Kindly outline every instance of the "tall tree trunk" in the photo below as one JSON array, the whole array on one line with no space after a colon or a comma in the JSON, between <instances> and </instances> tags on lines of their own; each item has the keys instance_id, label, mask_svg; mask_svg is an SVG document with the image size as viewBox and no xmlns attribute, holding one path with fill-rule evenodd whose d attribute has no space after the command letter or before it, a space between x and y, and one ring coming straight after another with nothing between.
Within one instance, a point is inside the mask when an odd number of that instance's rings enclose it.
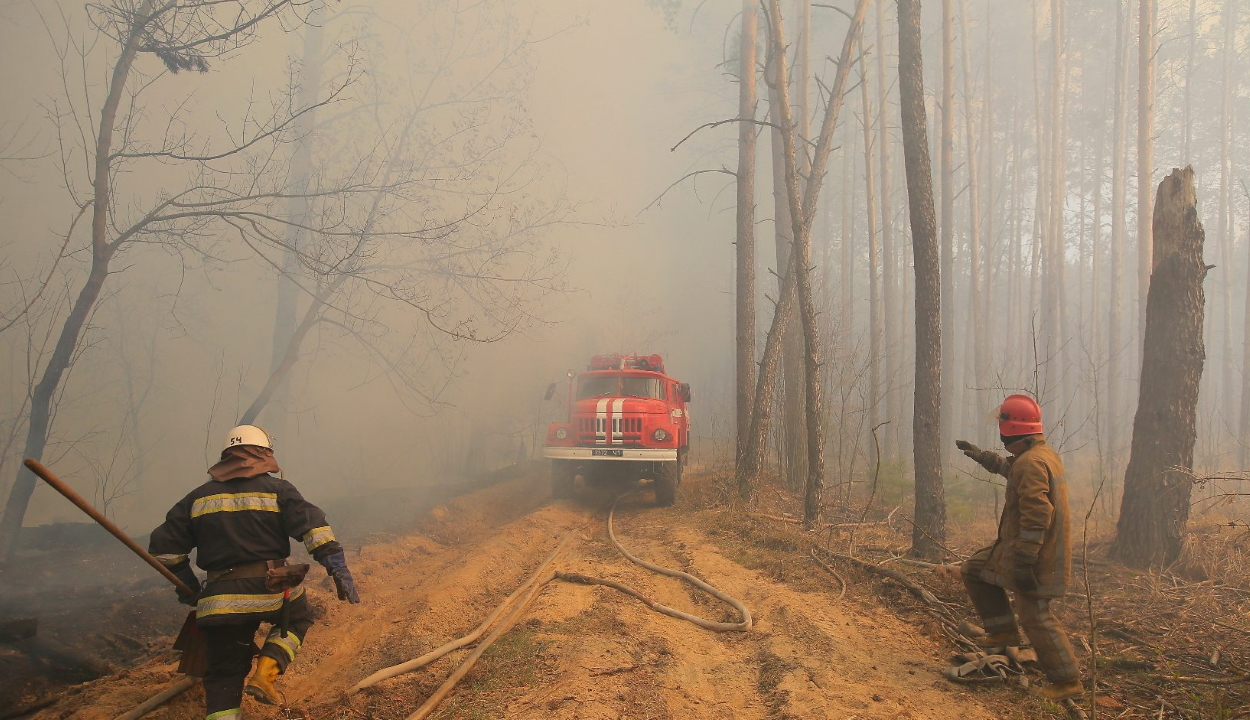
<instances>
[{"instance_id":1,"label":"tall tree trunk","mask_svg":"<svg viewBox=\"0 0 1250 720\"><path fill-rule=\"evenodd\" d=\"M1012 108L1011 187L1011 197L1009 210L1010 224L1010 248L1008 271L1006 328L1007 348L1005 360L1024 357L1025 339L1025 321L1024 294L1025 288L1023 238L1023 211L1021 159L1021 147L1023 143L1023 115L1020 111L1018 99L1013 95Z\"/></svg>"},{"instance_id":2,"label":"tall tree trunk","mask_svg":"<svg viewBox=\"0 0 1250 720\"><path fill-rule=\"evenodd\" d=\"M783 278L776 310L765 341L756 388L754 410L742 470L752 482L762 469L777 370L781 354L782 338L796 304L800 305L800 320L803 324L806 351L804 381L808 393L805 400L808 447L808 474L805 491L805 523L814 522L819 506L823 469L823 434L821 427L818 337L815 325L816 316L810 281L811 230L845 90L853 47L859 36L868 0L859 0L844 42L812 159L810 178L804 188L799 188L793 119L789 108L788 89L783 81L785 64L783 31L778 0L769 0L772 36L768 44L771 68L769 77L770 93L777 92L775 107L783 144L783 179L788 199L787 208L796 241L796 247Z\"/></svg>"},{"instance_id":3,"label":"tall tree trunk","mask_svg":"<svg viewBox=\"0 0 1250 720\"><path fill-rule=\"evenodd\" d=\"M100 116L93 158L91 267L88 274L59 332L55 346L31 394L29 419L23 457L41 459L47 444L54 407L62 379L73 363L84 331L100 297L117 248L108 241L109 217L112 198L111 171L113 140L119 107L125 95L126 84L152 11L152 0L144 0L133 15L112 71L105 100L99 111ZM0 561L10 561L16 552L18 535L35 486L35 476L20 464L0 524Z\"/></svg>"},{"instance_id":4,"label":"tall tree trunk","mask_svg":"<svg viewBox=\"0 0 1250 720\"><path fill-rule=\"evenodd\" d=\"M1058 392L1058 399L1065 407L1068 403L1067 379L1070 369L1067 359L1065 336L1065 274L1066 264L1065 211L1066 190L1064 100L1066 89L1063 44L1063 9L1061 0L1051 0L1052 66L1049 131L1050 145L1050 169L1047 177L1051 185L1048 195L1048 222L1043 245L1045 273L1044 294L1046 329L1047 392Z\"/></svg>"},{"instance_id":5,"label":"tall tree trunk","mask_svg":"<svg viewBox=\"0 0 1250 720\"><path fill-rule=\"evenodd\" d=\"M915 524L913 529L912 554L932 559L941 555L944 541L946 512L941 471L942 347L942 272L934 208L925 112L920 0L898 0L900 107L916 280L915 305L916 337L916 356L913 438L915 473Z\"/></svg>"},{"instance_id":6,"label":"tall tree trunk","mask_svg":"<svg viewBox=\"0 0 1250 720\"><path fill-rule=\"evenodd\" d=\"M804 425L804 348L803 327L801 323L791 323L784 334L782 398L783 407L782 434L783 465L787 482L794 488L807 476L807 436L797 430ZM795 52L796 64L792 78L793 94L796 109L795 130L803 141L802 151L796 153L799 169L800 189L811 172L806 143L810 135L809 88L810 84L811 0L795 0L798 23ZM793 230L787 228L792 252L794 236ZM781 202L785 204L784 178L781 183ZM784 167L784 161L777 155L777 165Z\"/></svg>"},{"instance_id":7,"label":"tall tree trunk","mask_svg":"<svg viewBox=\"0 0 1250 720\"><path fill-rule=\"evenodd\" d=\"M1146 309L1151 272L1152 242L1151 236L1153 151L1155 80L1155 49L1154 34L1157 11L1156 0L1139 0L1139 48L1138 129L1137 149L1138 159L1138 222L1137 233L1138 255L1138 358L1142 359L1141 350L1145 335Z\"/></svg>"},{"instance_id":8,"label":"tall tree trunk","mask_svg":"<svg viewBox=\"0 0 1250 720\"><path fill-rule=\"evenodd\" d=\"M1188 42L1183 92L1183 140L1181 166L1192 163L1191 151L1192 129L1192 86L1195 62L1196 42L1199 29L1197 23L1197 0L1190 0L1189 5L1188 32ZM1225 45L1226 53L1229 45ZM1225 80L1226 85L1228 80L1226 75ZM1232 1L1225 4L1231 5Z\"/></svg>"},{"instance_id":9,"label":"tall tree trunk","mask_svg":"<svg viewBox=\"0 0 1250 720\"><path fill-rule=\"evenodd\" d=\"M940 460L944 466L953 427L956 407L954 373L954 300L953 282L954 244L954 199L956 182L953 156L955 100L954 73L954 17L953 0L942 0L941 58L942 66L942 88L940 154L941 200L940 225L941 339L945 352L941 357L941 373L942 409L938 450Z\"/></svg>"},{"instance_id":10,"label":"tall tree trunk","mask_svg":"<svg viewBox=\"0 0 1250 720\"><path fill-rule=\"evenodd\" d=\"M969 25L967 14L967 0L959 0L961 60L966 154L965 164L968 169L969 255L968 328L965 345L970 347L972 362L965 361L965 386L971 388L973 402L964 401L965 432L969 428L975 428L974 437L980 443L985 444L988 438L978 417L985 406L982 381L985 374L985 320L982 314L983 270L983 247L979 168L981 154L976 141L975 107L973 100L973 91ZM972 368L971 377L967 372L968 367Z\"/></svg>"},{"instance_id":11,"label":"tall tree trunk","mask_svg":"<svg viewBox=\"0 0 1250 720\"><path fill-rule=\"evenodd\" d=\"M1093 182L1092 217L1090 232L1090 252L1091 278L1090 282L1089 335L1088 353L1093 360L1092 372L1097 381L1103 376L1103 356L1101 352L1103 317L1101 310L1103 265L1103 236L1102 232L1103 204L1104 161L1106 153L1106 137L1105 116L1099 115L1097 119L1097 134L1095 154L1092 167ZM1094 421L1099 443L1100 464L1106 453L1101 443L1105 442L1108 414L1104 400L1106 389L1104 382L1099 381L1095 389L1094 406Z\"/></svg>"},{"instance_id":12,"label":"tall tree trunk","mask_svg":"<svg viewBox=\"0 0 1250 720\"><path fill-rule=\"evenodd\" d=\"M795 324L786 323L782 334L783 348L780 363L782 371L777 398L781 407L780 427L778 451L781 459L784 479L788 487L795 488L803 476L795 473L795 462L801 462L801 454L795 445L803 441L796 430L802 425L801 383L802 357L795 352L802 339L796 335L802 329ZM771 55L767 65L774 74L768 83L769 115L772 125L771 136L776 264L780 289L791 266L790 260L793 244L792 225L785 187L783 149L780 126L778 80L775 75L778 65L776 58ZM776 54L770 43L768 53Z\"/></svg>"},{"instance_id":13,"label":"tall tree trunk","mask_svg":"<svg viewBox=\"0 0 1250 720\"><path fill-rule=\"evenodd\" d=\"M1126 263L1127 165L1128 154L1127 127L1128 108L1129 62L1127 54L1127 16L1122 16L1121 3L1117 1L1116 26L1116 76L1113 109L1111 244L1109 262L1107 344L1108 371L1107 376L1107 471L1112 478L1118 475L1121 464L1121 418L1126 415L1122 398L1124 357L1125 349L1122 337L1123 317L1124 274Z\"/></svg>"},{"instance_id":14,"label":"tall tree trunk","mask_svg":"<svg viewBox=\"0 0 1250 720\"><path fill-rule=\"evenodd\" d=\"M900 452L900 423L902 415L903 394L897 388L899 377L899 362L902 356L901 326L898 322L899 315L898 280L898 258L893 231L891 167L891 139L887 119L888 93L885 34L886 15L884 7L887 0L877 0L876 9L878 129L876 134L880 167L878 200L881 214L881 243L884 268L883 277L883 331L885 361L885 378L884 399L887 418L891 424L885 430L884 454L888 458L897 457Z\"/></svg>"},{"instance_id":15,"label":"tall tree trunk","mask_svg":"<svg viewBox=\"0 0 1250 720\"><path fill-rule=\"evenodd\" d=\"M841 196L840 291L840 329L844 336L852 336L854 332L853 289L854 207L854 193L855 181L854 174L856 153L843 151L843 182ZM846 141L853 141L853 133L848 129L845 133L844 146L849 145Z\"/></svg>"},{"instance_id":16,"label":"tall tree trunk","mask_svg":"<svg viewBox=\"0 0 1250 720\"><path fill-rule=\"evenodd\" d=\"M297 331L297 309L300 294L299 279L302 274L300 260L304 232L312 207L308 196L313 172L312 150L316 121L316 99L320 90L324 57L323 47L325 0L314 0L304 30L304 44L296 95L296 107L312 109L297 116L295 130L297 140L291 160L289 197L286 210L287 220L282 262L278 285L271 353L270 377L275 375L286 360L288 347ZM266 415L267 430L278 436L284 435L284 425L288 412L289 370L281 373L282 381L271 391L267 406L270 410Z\"/></svg>"},{"instance_id":17,"label":"tall tree trunk","mask_svg":"<svg viewBox=\"0 0 1250 720\"><path fill-rule=\"evenodd\" d=\"M1189 511L1192 479L1186 472L1193 464L1193 452L1196 439L1197 400L1205 356L1203 338L1204 298L1203 283L1207 270L1203 256L1204 231L1198 218L1192 168L1174 171L1160 184L1153 221L1154 251L1148 301L1139 401L1134 423L1131 455L1128 463L1116 539L1111 549L1114 557L1138 567L1169 564L1180 556Z\"/></svg>"},{"instance_id":18,"label":"tall tree trunk","mask_svg":"<svg viewBox=\"0 0 1250 720\"><path fill-rule=\"evenodd\" d=\"M745 450L752 408L752 397L755 386L755 351L756 329L755 300L755 193L754 189L756 130L754 122L756 107L756 88L755 75L758 17L755 0L743 0L740 40L739 88L739 155L737 171L736 258L736 466L740 468ZM750 486L741 486L738 491L745 497L751 494Z\"/></svg>"},{"instance_id":19,"label":"tall tree trunk","mask_svg":"<svg viewBox=\"0 0 1250 720\"><path fill-rule=\"evenodd\" d=\"M1032 4L1031 38L1033 53L1034 96L1037 149L1037 175L1032 237L1033 237L1030 297L1030 336L1033 360L1034 390L1039 396L1048 395L1057 383L1057 362L1047 362L1051 354L1051 331L1053 324L1050 288L1048 284L1051 251L1049 245L1051 230L1049 192L1053 188L1049 177L1054 165L1048 159L1053 148L1051 140L1054 134L1054 127L1048 120L1049 110L1045 102L1043 87L1043 56L1040 40L1041 19L1038 2ZM1042 380L1037 379L1040 369Z\"/></svg>"},{"instance_id":20,"label":"tall tree trunk","mask_svg":"<svg viewBox=\"0 0 1250 720\"><path fill-rule=\"evenodd\" d=\"M982 156L984 161L982 177L986 178L986 190L982 195L984 206L984 218L982 248L986 259L983 264L982 297L976 322L980 328L995 328L993 306L995 272L991 252L1001 257L1001 250L997 251L995 216L996 201L994 175L996 169L994 154L995 141L993 107L994 103L992 21L991 0L986 0L985 13L985 87L983 95L982 142ZM990 385L990 369L994 360L994 349L999 343L992 341L993 335L986 337L984 331L975 351L975 387L979 388L977 412L983 412L988 398L983 390ZM977 416L975 426L986 427ZM992 440L992 435L985 435L987 440Z\"/></svg>"},{"instance_id":21,"label":"tall tree trunk","mask_svg":"<svg viewBox=\"0 0 1250 720\"><path fill-rule=\"evenodd\" d=\"M1221 400L1215 404L1225 421L1222 426L1231 427L1235 411L1233 405L1234 376L1232 335L1233 289L1231 270L1233 265L1232 156L1232 103L1240 75L1234 73L1233 64L1236 47L1237 3L1233 0L1226 0L1224 23L1223 73L1220 123L1220 193L1218 227L1220 281L1222 292L1217 293L1220 299L1223 336L1220 340L1221 356L1221 381L1216 396Z\"/></svg>"},{"instance_id":22,"label":"tall tree trunk","mask_svg":"<svg viewBox=\"0 0 1250 720\"><path fill-rule=\"evenodd\" d=\"M861 62L860 84L863 119L866 213L868 229L869 333L870 347L869 366L869 387L867 399L868 428L875 433L880 421L881 399L882 331L881 294L879 277L880 259L878 231L877 225L873 152L873 112L865 61ZM880 461L878 447L874 442L870 462Z\"/></svg>"},{"instance_id":23,"label":"tall tree trunk","mask_svg":"<svg viewBox=\"0 0 1250 720\"><path fill-rule=\"evenodd\" d=\"M1243 382L1241 386L1240 405L1240 422L1239 467L1244 468L1250 467L1250 382ZM1243 323L1243 344L1242 361L1243 377L1250 377L1250 222L1247 223L1248 232L1246 244L1247 252L1247 289L1245 311ZM1250 205L1250 192L1246 192L1246 199Z\"/></svg>"}]
</instances>

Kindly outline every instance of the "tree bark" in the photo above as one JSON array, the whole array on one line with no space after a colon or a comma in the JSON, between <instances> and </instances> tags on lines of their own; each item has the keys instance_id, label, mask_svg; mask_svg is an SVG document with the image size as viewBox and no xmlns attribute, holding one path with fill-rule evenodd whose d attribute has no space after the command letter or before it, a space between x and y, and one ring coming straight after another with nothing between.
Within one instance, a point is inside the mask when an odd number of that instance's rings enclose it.
<instances>
[{"instance_id":1,"label":"tree bark","mask_svg":"<svg viewBox=\"0 0 1250 720\"><path fill-rule=\"evenodd\" d=\"M943 551L940 545L945 539L945 504L941 473L942 345L942 282L927 135L924 93L920 0L898 0L900 107L916 280L915 304L916 340L915 395L913 425L913 448L915 468L915 524L913 529L912 554L927 558L938 558Z\"/></svg>"},{"instance_id":2,"label":"tree bark","mask_svg":"<svg viewBox=\"0 0 1250 720\"><path fill-rule=\"evenodd\" d=\"M1138 252L1138 336L1136 345L1140 359L1145 336L1146 310L1151 272L1152 242L1152 194L1154 111L1155 85L1155 50L1154 33L1157 10L1156 0L1139 0L1139 43L1138 136L1137 148L1138 158L1138 225L1137 230Z\"/></svg>"},{"instance_id":3,"label":"tree bark","mask_svg":"<svg viewBox=\"0 0 1250 720\"><path fill-rule=\"evenodd\" d=\"M1250 467L1250 382L1243 382L1241 387L1240 408L1240 420L1239 467L1243 468ZM1250 377L1250 292L1247 292L1244 318L1243 323L1243 344L1242 361L1243 377ZM1250 222L1247 223L1248 232L1246 246L1248 254L1247 261L1247 288L1250 289ZM1246 198L1250 202L1250 192L1246 192Z\"/></svg>"},{"instance_id":4,"label":"tree bark","mask_svg":"<svg viewBox=\"0 0 1250 720\"><path fill-rule=\"evenodd\" d=\"M891 138L887 120L888 94L885 33L886 16L884 8L887 0L876 0L877 87L878 155L880 165L878 201L881 215L881 243L883 266L883 351L885 355L884 403L889 424L884 430L883 454L889 459L899 455L899 425L902 415L903 393L898 391L899 363L902 353L901 327L898 323L899 304L897 271L898 261L893 231L891 164Z\"/></svg>"},{"instance_id":5,"label":"tree bark","mask_svg":"<svg viewBox=\"0 0 1250 720\"><path fill-rule=\"evenodd\" d=\"M803 358L797 353L802 341L796 334L802 330L789 322L783 324L782 353L779 366L782 372L776 393L780 406L780 428L778 449L787 486L796 487L801 475L796 474L796 463L801 462L801 455L795 445L801 441L791 429L802 426L801 374ZM776 51L770 43L766 72L773 73L768 82L769 115L771 123L772 182L776 263L780 293L790 269L793 245L792 222L786 197L783 152L779 114L780 96L778 90Z\"/></svg>"},{"instance_id":6,"label":"tree bark","mask_svg":"<svg viewBox=\"0 0 1250 720\"><path fill-rule=\"evenodd\" d=\"M985 319L982 315L983 269L984 257L982 231L979 167L980 151L976 142L975 112L974 108L969 26L967 14L967 0L959 0L961 59L966 157L965 164L968 169L969 257L968 316L967 344L971 347L972 363L964 361L966 387L970 387L973 401L964 403L965 430L975 427L974 436L978 443L984 444L989 440L977 415L984 412L983 382L986 372L985 349L988 340L984 335ZM970 379L967 371L970 366L972 370Z\"/></svg>"},{"instance_id":7,"label":"tree bark","mask_svg":"<svg viewBox=\"0 0 1250 720\"><path fill-rule=\"evenodd\" d=\"M109 215L112 200L111 179L113 138L120 104L125 94L126 85L152 10L152 0L144 0L136 10L112 72L105 101L101 107L93 161L91 268L62 326L52 353L32 393L27 435L22 457L42 460L48 439L54 404L62 379L73 363L75 352L100 296L117 248L108 241ZM35 486L35 477L24 465L20 465L0 522L0 561L10 561L16 552L18 535Z\"/></svg>"},{"instance_id":8,"label":"tree bark","mask_svg":"<svg viewBox=\"0 0 1250 720\"><path fill-rule=\"evenodd\" d=\"M819 340L810 280L811 230L845 90L852 54L866 12L868 0L858 0L842 49L818 138L812 156L811 175L805 187L800 190L795 147L796 141L788 88L784 82L772 82L778 95L777 107L783 143L784 178L796 246L783 281L777 308L767 336L757 384L755 408L743 471L751 474L747 481L753 481L763 464L763 450L768 428L768 405L771 400L783 333L796 303L800 305L800 320L803 324L805 347L805 401L808 448L808 473L805 491L805 524L810 526L819 515L823 475L823 434L821 423ZM771 22L770 62L776 64L771 79L785 78L784 33L778 0L770 0L768 8Z\"/></svg>"},{"instance_id":9,"label":"tree bark","mask_svg":"<svg viewBox=\"0 0 1250 720\"><path fill-rule=\"evenodd\" d=\"M864 158L865 164L866 213L868 229L869 331L869 387L867 399L868 428L874 431L879 425L881 408L882 322L879 270L881 263L876 211L875 182L873 156L873 113L865 60L861 64L860 88L863 117ZM869 461L876 463L879 459L879 448L874 443Z\"/></svg>"},{"instance_id":10,"label":"tree bark","mask_svg":"<svg viewBox=\"0 0 1250 720\"><path fill-rule=\"evenodd\" d=\"M754 184L757 129L754 124L756 105L755 73L758 19L757 4L754 0L743 0L740 40L739 94L739 154L737 171L736 256L736 464L740 469L747 443L755 384L755 344L756 326L755 303L755 195ZM739 492L745 498L752 492L750 486L739 486Z\"/></svg>"},{"instance_id":11,"label":"tree bark","mask_svg":"<svg viewBox=\"0 0 1250 720\"><path fill-rule=\"evenodd\" d=\"M1108 362L1107 385L1107 472L1114 478L1119 472L1121 454L1120 441L1121 418L1125 416L1121 392L1123 385L1123 355L1125 351L1122 338L1123 318L1122 298L1124 291L1127 197L1127 103L1129 76L1129 64L1127 54L1127 17L1121 17L1121 4L1117 2L1116 23L1116 75L1113 116L1111 242L1109 262L1107 344Z\"/></svg>"},{"instance_id":12,"label":"tree bark","mask_svg":"<svg viewBox=\"0 0 1250 720\"><path fill-rule=\"evenodd\" d=\"M940 434L939 455L944 465L957 406L955 399L954 364L954 278L954 208L955 176L953 155L955 99L954 74L954 17L953 0L942 0L941 56L942 66L942 86L940 154L941 198L940 228L941 246L940 272L941 294L941 329L942 345L946 352L941 357L942 417L937 430Z\"/></svg>"},{"instance_id":13,"label":"tree bark","mask_svg":"<svg viewBox=\"0 0 1250 720\"><path fill-rule=\"evenodd\" d=\"M1186 471L1193 466L1193 451L1196 439L1197 402L1205 355L1203 338L1204 298L1203 281L1208 271L1203 258L1204 231L1198 218L1192 168L1174 170L1159 186L1152 231L1155 242L1147 308L1140 393L1116 539L1112 547L1113 556L1129 564L1140 567L1172 563L1180 556L1189 510L1192 480Z\"/></svg>"},{"instance_id":14,"label":"tree bark","mask_svg":"<svg viewBox=\"0 0 1250 720\"><path fill-rule=\"evenodd\" d=\"M1051 0L1052 60L1052 81L1050 133L1051 144L1049 180L1052 184L1048 197L1049 217L1046 247L1046 275L1048 330L1047 374L1052 380L1048 385L1048 391L1057 391L1060 402L1066 406L1071 396L1068 379L1072 367L1068 360L1066 282L1066 248L1065 203L1067 197L1066 180L1066 126L1064 108L1067 87L1064 48L1064 8L1062 0Z\"/></svg>"},{"instance_id":15,"label":"tree bark","mask_svg":"<svg viewBox=\"0 0 1250 720\"><path fill-rule=\"evenodd\" d=\"M1197 25L1197 0L1190 0L1189 5L1188 28L1188 42L1183 93L1183 139L1181 165L1187 165L1191 163L1192 118L1192 98L1191 91L1194 71L1197 37L1199 29ZM1229 79L1225 75L1225 85ZM1229 46L1225 45L1226 54ZM1232 1L1225 4L1231 5Z\"/></svg>"},{"instance_id":16,"label":"tree bark","mask_svg":"<svg viewBox=\"0 0 1250 720\"><path fill-rule=\"evenodd\" d=\"M1233 72L1233 63L1236 47L1237 2L1230 0L1226 2L1224 22L1225 35L1223 53L1220 144L1220 173L1221 191L1218 222L1219 262L1219 275L1222 292L1217 293L1220 299L1220 313L1222 336L1219 341L1223 362L1219 363L1221 380L1217 393L1216 408L1225 420L1224 426L1231 427L1234 411L1232 390L1235 386L1233 358L1232 325L1234 287L1232 283L1233 252L1232 125L1232 104L1240 75Z\"/></svg>"}]
</instances>

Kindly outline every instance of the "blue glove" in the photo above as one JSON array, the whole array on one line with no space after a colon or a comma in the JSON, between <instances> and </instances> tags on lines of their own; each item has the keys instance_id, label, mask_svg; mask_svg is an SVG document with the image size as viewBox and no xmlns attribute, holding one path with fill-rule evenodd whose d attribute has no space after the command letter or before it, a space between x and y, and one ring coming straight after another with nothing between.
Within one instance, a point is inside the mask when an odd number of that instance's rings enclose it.
<instances>
[{"instance_id":1,"label":"blue glove","mask_svg":"<svg viewBox=\"0 0 1250 720\"><path fill-rule=\"evenodd\" d=\"M354 604L360 603L360 599L352 575L348 569L344 553L340 551L327 555L319 560L335 583L339 600L344 600Z\"/></svg>"},{"instance_id":2,"label":"blue glove","mask_svg":"<svg viewBox=\"0 0 1250 720\"><path fill-rule=\"evenodd\" d=\"M184 582L193 591L193 595L185 595L181 590L176 588L176 593L178 598L178 602L185 605L192 606L196 605L202 589L200 582L190 565L189 561L185 561L176 569L171 568L171 572L180 580Z\"/></svg>"}]
</instances>

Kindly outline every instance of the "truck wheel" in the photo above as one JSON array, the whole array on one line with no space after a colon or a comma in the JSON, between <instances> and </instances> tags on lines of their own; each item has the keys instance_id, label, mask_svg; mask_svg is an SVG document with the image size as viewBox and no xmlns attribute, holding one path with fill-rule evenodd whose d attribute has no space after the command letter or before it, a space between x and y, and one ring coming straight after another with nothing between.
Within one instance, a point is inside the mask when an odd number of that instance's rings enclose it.
<instances>
[{"instance_id":1,"label":"truck wheel","mask_svg":"<svg viewBox=\"0 0 1250 720\"><path fill-rule=\"evenodd\" d=\"M680 463L676 462L658 463L654 484L656 506L670 506L674 504L676 498L677 488L680 483L681 475Z\"/></svg>"},{"instance_id":2,"label":"truck wheel","mask_svg":"<svg viewBox=\"0 0 1250 720\"><path fill-rule=\"evenodd\" d=\"M573 496L575 475L573 463L562 460L553 460L551 464L551 474L552 496L556 498L565 498Z\"/></svg>"}]
</instances>

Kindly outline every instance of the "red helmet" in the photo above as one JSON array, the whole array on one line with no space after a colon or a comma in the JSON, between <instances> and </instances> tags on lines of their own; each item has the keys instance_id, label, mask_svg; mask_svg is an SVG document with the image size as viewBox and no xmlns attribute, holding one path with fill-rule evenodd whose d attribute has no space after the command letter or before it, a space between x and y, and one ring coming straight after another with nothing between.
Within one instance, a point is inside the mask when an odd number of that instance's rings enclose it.
<instances>
[{"instance_id":1,"label":"red helmet","mask_svg":"<svg viewBox=\"0 0 1250 720\"><path fill-rule=\"evenodd\" d=\"M1014 394L1006 397L999 410L999 416L1000 435L1008 437L1044 433L1041 410L1037 402L1027 395Z\"/></svg>"}]
</instances>

